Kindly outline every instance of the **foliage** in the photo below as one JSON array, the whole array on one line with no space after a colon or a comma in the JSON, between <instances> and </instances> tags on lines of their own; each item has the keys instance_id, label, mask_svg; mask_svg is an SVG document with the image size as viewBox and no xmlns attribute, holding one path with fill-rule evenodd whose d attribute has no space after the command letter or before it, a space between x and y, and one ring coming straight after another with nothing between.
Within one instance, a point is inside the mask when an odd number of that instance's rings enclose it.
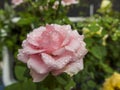
<instances>
[{"instance_id":1,"label":"foliage","mask_svg":"<svg viewBox=\"0 0 120 90\"><path fill-rule=\"evenodd\" d=\"M95 16L88 18L84 21L82 22L78 22L76 27L82 29L82 31L80 30L79 32L84 34L85 36L85 40L87 44L87 49L88 47L89 52L86 58L85 59L85 66L84 70L75 76L74 78L77 83L77 88L82 88L80 89L82 90L97 90L101 87L103 82L104 82L105 78L112 74L115 71L120 72L120 66L119 68L120 62L119 54L120 52L120 46L119 48L120 40L120 19L113 16L106 15L102 16L96 15Z\"/></svg>"}]
</instances>

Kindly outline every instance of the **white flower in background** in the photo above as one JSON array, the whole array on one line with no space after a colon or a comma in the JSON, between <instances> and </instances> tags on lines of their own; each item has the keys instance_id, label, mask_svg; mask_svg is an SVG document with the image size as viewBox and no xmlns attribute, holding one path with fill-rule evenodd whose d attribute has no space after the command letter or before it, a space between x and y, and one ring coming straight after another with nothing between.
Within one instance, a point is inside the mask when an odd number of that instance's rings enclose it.
<instances>
[{"instance_id":1,"label":"white flower in background","mask_svg":"<svg viewBox=\"0 0 120 90\"><path fill-rule=\"evenodd\" d=\"M1 29L0 32L2 37L8 36L7 35L7 33L5 29Z\"/></svg>"},{"instance_id":2,"label":"white flower in background","mask_svg":"<svg viewBox=\"0 0 120 90\"><path fill-rule=\"evenodd\" d=\"M11 21L14 23L16 23L22 18L18 17L14 17L14 19L13 17Z\"/></svg>"},{"instance_id":3,"label":"white flower in background","mask_svg":"<svg viewBox=\"0 0 120 90\"><path fill-rule=\"evenodd\" d=\"M106 7L111 6L111 1L109 0L103 0L101 4L101 8L108 8Z\"/></svg>"}]
</instances>

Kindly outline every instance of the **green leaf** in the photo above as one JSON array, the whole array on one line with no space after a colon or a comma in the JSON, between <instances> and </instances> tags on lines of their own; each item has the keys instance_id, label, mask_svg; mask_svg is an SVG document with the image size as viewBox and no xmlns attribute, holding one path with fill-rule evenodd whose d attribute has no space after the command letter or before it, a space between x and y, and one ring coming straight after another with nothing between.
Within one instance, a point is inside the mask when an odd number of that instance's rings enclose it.
<instances>
[{"instance_id":1,"label":"green leaf","mask_svg":"<svg viewBox=\"0 0 120 90\"><path fill-rule=\"evenodd\" d=\"M101 60L101 58L102 60L105 55L106 55L106 51L105 47L97 45L96 45L92 47L90 51L95 57Z\"/></svg>"},{"instance_id":2,"label":"green leaf","mask_svg":"<svg viewBox=\"0 0 120 90\"><path fill-rule=\"evenodd\" d=\"M92 23L88 25L89 30L91 30L93 32L98 32L96 31L100 30L100 26L95 22Z\"/></svg>"},{"instance_id":3,"label":"green leaf","mask_svg":"<svg viewBox=\"0 0 120 90\"><path fill-rule=\"evenodd\" d=\"M56 77L57 80L59 84L63 85L67 84L66 80L62 77L58 76L60 77Z\"/></svg>"},{"instance_id":4,"label":"green leaf","mask_svg":"<svg viewBox=\"0 0 120 90\"><path fill-rule=\"evenodd\" d=\"M25 67L17 65L15 68L15 72L16 78L19 80L23 80L27 78L24 77L24 73L26 69Z\"/></svg>"},{"instance_id":5,"label":"green leaf","mask_svg":"<svg viewBox=\"0 0 120 90\"><path fill-rule=\"evenodd\" d=\"M36 90L36 86L31 80L27 80L23 83L22 84L22 90Z\"/></svg>"},{"instance_id":6,"label":"green leaf","mask_svg":"<svg viewBox=\"0 0 120 90\"><path fill-rule=\"evenodd\" d=\"M112 74L114 72L112 68L106 64L102 63L100 63L100 65L103 69L104 71L110 74Z\"/></svg>"},{"instance_id":7,"label":"green leaf","mask_svg":"<svg viewBox=\"0 0 120 90\"><path fill-rule=\"evenodd\" d=\"M96 85L96 83L94 81L90 80L87 82L87 84L89 87L93 87L93 89Z\"/></svg>"},{"instance_id":8,"label":"green leaf","mask_svg":"<svg viewBox=\"0 0 120 90\"><path fill-rule=\"evenodd\" d=\"M16 83L11 85L6 87L5 90L23 90L21 88L21 84L20 83Z\"/></svg>"},{"instance_id":9,"label":"green leaf","mask_svg":"<svg viewBox=\"0 0 120 90\"><path fill-rule=\"evenodd\" d=\"M85 38L86 45L87 47L91 47L94 41L92 38Z\"/></svg>"},{"instance_id":10,"label":"green leaf","mask_svg":"<svg viewBox=\"0 0 120 90\"><path fill-rule=\"evenodd\" d=\"M65 90L71 90L74 86L75 88L76 83L75 85L75 82L71 79L65 87Z\"/></svg>"},{"instance_id":11,"label":"green leaf","mask_svg":"<svg viewBox=\"0 0 120 90\"><path fill-rule=\"evenodd\" d=\"M30 80L25 80L27 81L21 82L23 83L19 82L6 87L5 90L36 90L36 87L34 83Z\"/></svg>"}]
</instances>

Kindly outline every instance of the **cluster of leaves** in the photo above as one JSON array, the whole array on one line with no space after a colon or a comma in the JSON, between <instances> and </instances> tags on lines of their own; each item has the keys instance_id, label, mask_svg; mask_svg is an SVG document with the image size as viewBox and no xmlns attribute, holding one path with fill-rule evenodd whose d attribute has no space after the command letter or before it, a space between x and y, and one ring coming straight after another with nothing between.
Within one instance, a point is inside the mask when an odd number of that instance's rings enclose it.
<instances>
[{"instance_id":1,"label":"cluster of leaves","mask_svg":"<svg viewBox=\"0 0 120 90\"><path fill-rule=\"evenodd\" d=\"M28 78L28 76L26 77L24 73L24 68L19 66L15 69L17 69L20 71L16 71L18 75L17 80L18 80L20 81L16 83L9 86L4 89L7 90L11 90L15 89L20 90L71 90L74 86L75 88L75 83L71 77L66 74L65 73L56 77L55 77L51 75L48 76L45 80L41 82L35 83L32 82L31 78ZM20 73L21 72L23 73Z\"/></svg>"},{"instance_id":2,"label":"cluster of leaves","mask_svg":"<svg viewBox=\"0 0 120 90\"><path fill-rule=\"evenodd\" d=\"M86 58L85 59L85 67L83 71L82 71L74 77L75 80L77 84L76 89L77 90L81 89L82 90L98 90L101 86L102 88L103 81L104 83L105 78L112 74L114 72L120 72L120 60L119 56L120 52L120 19L119 19L120 17L116 17L108 15L102 15L104 16L96 15L94 16L89 18L82 22L78 22L77 24L77 28L80 28L79 32L84 34L85 36L85 40L89 53L88 53ZM78 88L80 89L77 89Z\"/></svg>"}]
</instances>

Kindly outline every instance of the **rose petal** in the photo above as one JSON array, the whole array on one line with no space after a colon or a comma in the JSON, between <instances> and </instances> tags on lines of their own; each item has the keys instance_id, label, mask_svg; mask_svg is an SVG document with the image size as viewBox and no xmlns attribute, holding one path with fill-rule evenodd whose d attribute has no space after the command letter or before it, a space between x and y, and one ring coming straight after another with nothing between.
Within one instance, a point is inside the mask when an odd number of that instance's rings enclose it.
<instances>
[{"instance_id":1,"label":"rose petal","mask_svg":"<svg viewBox=\"0 0 120 90\"><path fill-rule=\"evenodd\" d=\"M67 55L67 56L62 57L58 59L56 59L56 60L49 55L44 53L42 53L42 58L44 62L47 66L52 68L53 70L56 69L60 69L64 67L68 62L70 62L72 57Z\"/></svg>"},{"instance_id":2,"label":"rose petal","mask_svg":"<svg viewBox=\"0 0 120 90\"><path fill-rule=\"evenodd\" d=\"M65 49L70 51L75 52L80 46L80 41L78 40L73 39L70 43L69 45L65 46Z\"/></svg>"},{"instance_id":3,"label":"rose petal","mask_svg":"<svg viewBox=\"0 0 120 90\"><path fill-rule=\"evenodd\" d=\"M49 67L51 67L55 66L55 59L53 58L49 55L45 53L43 53L41 54L43 62Z\"/></svg>"},{"instance_id":4,"label":"rose petal","mask_svg":"<svg viewBox=\"0 0 120 90\"><path fill-rule=\"evenodd\" d=\"M81 41L80 47L79 48L76 53L76 56L79 58L83 58L87 53L88 52L86 48L85 49L86 44L85 43Z\"/></svg>"},{"instance_id":5,"label":"rose petal","mask_svg":"<svg viewBox=\"0 0 120 90\"><path fill-rule=\"evenodd\" d=\"M71 77L72 76L76 74L81 70L83 69L83 59L79 60L78 60L75 62L70 64L66 67L64 72L68 73Z\"/></svg>"},{"instance_id":6,"label":"rose petal","mask_svg":"<svg viewBox=\"0 0 120 90\"><path fill-rule=\"evenodd\" d=\"M65 65L69 63L71 61L72 57L67 55L67 56L62 57L56 60L56 65L55 69L63 69L61 68L65 67Z\"/></svg>"},{"instance_id":7,"label":"rose petal","mask_svg":"<svg viewBox=\"0 0 120 90\"><path fill-rule=\"evenodd\" d=\"M78 0L62 0L64 7L66 5L77 4L78 2Z\"/></svg>"},{"instance_id":8,"label":"rose petal","mask_svg":"<svg viewBox=\"0 0 120 90\"><path fill-rule=\"evenodd\" d=\"M65 68L61 68L63 69L54 70L52 71L52 75L56 76L64 72Z\"/></svg>"},{"instance_id":9,"label":"rose petal","mask_svg":"<svg viewBox=\"0 0 120 90\"><path fill-rule=\"evenodd\" d=\"M41 56L33 55L32 55L28 61L27 64L29 68L34 70L36 72L40 74L43 74L49 72L49 70L48 66L45 65L42 61L40 57Z\"/></svg>"},{"instance_id":10,"label":"rose petal","mask_svg":"<svg viewBox=\"0 0 120 90\"><path fill-rule=\"evenodd\" d=\"M57 50L56 50L51 54L55 55L60 55L64 53L65 52L65 48L61 48Z\"/></svg>"},{"instance_id":11,"label":"rose petal","mask_svg":"<svg viewBox=\"0 0 120 90\"><path fill-rule=\"evenodd\" d=\"M32 45L26 40L24 40L22 45L23 47L23 49L24 53L31 54L41 53L42 52L46 50L40 49L39 48L39 47Z\"/></svg>"},{"instance_id":12,"label":"rose petal","mask_svg":"<svg viewBox=\"0 0 120 90\"><path fill-rule=\"evenodd\" d=\"M41 39L41 34L47 29L44 27L40 27L36 29L33 29L35 30L27 35L27 39L28 43L30 43L32 45L40 47L39 46L39 42Z\"/></svg>"},{"instance_id":13,"label":"rose petal","mask_svg":"<svg viewBox=\"0 0 120 90\"><path fill-rule=\"evenodd\" d=\"M31 69L30 72L31 75L33 79L33 82L39 82L46 78L46 76L49 74L47 73L43 74L35 73L37 72Z\"/></svg>"},{"instance_id":14,"label":"rose petal","mask_svg":"<svg viewBox=\"0 0 120 90\"><path fill-rule=\"evenodd\" d=\"M78 35L80 34L76 31L78 30L74 30L70 33L69 33L71 37L75 39L80 39L78 40L83 41L84 37L84 35Z\"/></svg>"},{"instance_id":15,"label":"rose petal","mask_svg":"<svg viewBox=\"0 0 120 90\"><path fill-rule=\"evenodd\" d=\"M25 1L22 0L12 0L12 4L16 5L15 6L19 5Z\"/></svg>"},{"instance_id":16,"label":"rose petal","mask_svg":"<svg viewBox=\"0 0 120 90\"><path fill-rule=\"evenodd\" d=\"M64 40L61 46L67 45L70 41L70 37L71 36L67 35Z\"/></svg>"},{"instance_id":17,"label":"rose petal","mask_svg":"<svg viewBox=\"0 0 120 90\"><path fill-rule=\"evenodd\" d=\"M28 59L29 59L29 55L23 52L25 51L22 49L20 49L18 50L19 54L17 56L19 60L25 63L27 63Z\"/></svg>"},{"instance_id":18,"label":"rose petal","mask_svg":"<svg viewBox=\"0 0 120 90\"><path fill-rule=\"evenodd\" d=\"M61 25L55 24L51 24L51 26L53 26L55 30L59 32L65 39L66 35L68 35L68 32L69 34L72 30L70 25Z\"/></svg>"}]
</instances>

